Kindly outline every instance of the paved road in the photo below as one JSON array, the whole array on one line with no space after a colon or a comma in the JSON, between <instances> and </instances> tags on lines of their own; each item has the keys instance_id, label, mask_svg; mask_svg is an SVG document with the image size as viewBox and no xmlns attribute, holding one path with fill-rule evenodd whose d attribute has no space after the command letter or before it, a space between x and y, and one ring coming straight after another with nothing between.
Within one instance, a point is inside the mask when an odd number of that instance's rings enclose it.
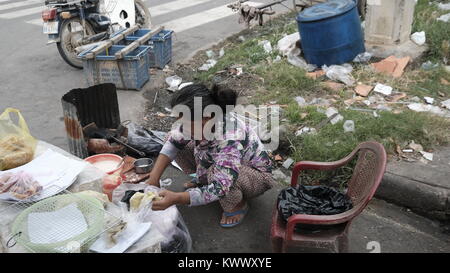
<instances>
[{"instance_id":1,"label":"paved road","mask_svg":"<svg viewBox=\"0 0 450 273\"><path fill-rule=\"evenodd\" d=\"M40 13L43 8L43 0L0 0L0 111L7 107L12 107L20 109L25 117L34 136L51 143L64 149L68 149L62 118L62 110L60 100L65 93L74 88L87 87L82 70L75 69L66 64L59 55L55 44L46 46L47 36L42 34L41 26ZM174 48L173 57L175 62L183 60L195 52L195 51L243 29L237 22L237 15L231 12L226 6L231 0L153 0L145 1L151 12L154 25L165 25L167 29L175 29ZM119 101L122 119L134 119L145 100L142 96L142 92L130 91L119 91ZM257 0L258 3L267 3L271 0Z\"/></svg>"}]
</instances>

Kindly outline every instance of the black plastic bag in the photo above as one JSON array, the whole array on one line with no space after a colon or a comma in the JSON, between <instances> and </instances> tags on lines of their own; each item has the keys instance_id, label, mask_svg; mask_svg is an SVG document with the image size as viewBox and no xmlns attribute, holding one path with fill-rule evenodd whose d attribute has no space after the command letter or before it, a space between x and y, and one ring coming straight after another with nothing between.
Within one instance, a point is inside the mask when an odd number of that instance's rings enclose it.
<instances>
[{"instance_id":1,"label":"black plastic bag","mask_svg":"<svg viewBox=\"0 0 450 273\"><path fill-rule=\"evenodd\" d=\"M287 221L289 217L296 214L319 215L332 215L339 214L351 209L353 206L350 198L346 195L332 188L323 186L307 186L299 185L296 187L289 187L281 191L278 197L278 208L280 215L284 221ZM328 226L306 225L297 225L295 229L316 229L325 228Z\"/></svg>"},{"instance_id":2,"label":"black plastic bag","mask_svg":"<svg viewBox=\"0 0 450 273\"><path fill-rule=\"evenodd\" d=\"M167 133L158 131L148 130L143 127L138 125L134 123L130 123L127 127L128 127L128 145L129 145L138 150L144 152L148 156L154 156L158 155L162 148L164 144L165 136L166 138Z\"/></svg>"},{"instance_id":3,"label":"black plastic bag","mask_svg":"<svg viewBox=\"0 0 450 273\"><path fill-rule=\"evenodd\" d=\"M122 198L121 201L122 202L127 204L127 208L130 209L130 200L135 193L139 192L144 193L144 190L134 191L136 190L127 190Z\"/></svg>"}]
</instances>

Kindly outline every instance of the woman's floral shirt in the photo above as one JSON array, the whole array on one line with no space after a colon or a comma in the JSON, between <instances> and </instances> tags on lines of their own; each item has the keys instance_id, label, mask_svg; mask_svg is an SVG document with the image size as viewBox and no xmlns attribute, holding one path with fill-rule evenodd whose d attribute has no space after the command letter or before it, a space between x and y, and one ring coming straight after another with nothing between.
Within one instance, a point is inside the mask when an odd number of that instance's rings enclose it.
<instances>
[{"instance_id":1,"label":"woman's floral shirt","mask_svg":"<svg viewBox=\"0 0 450 273\"><path fill-rule=\"evenodd\" d=\"M197 168L196 173L198 181L206 186L188 189L190 196L191 206L203 205L217 200L226 195L230 188L237 179L239 174L240 167L244 165L258 170L264 172L272 172L272 163L261 141L255 132L246 123L236 120L232 120L240 125L231 129L226 127L224 122L222 140L204 140L195 142L194 154ZM170 132L168 140L160 153L166 154L173 159L175 158L174 150L178 151L183 149L191 140L186 140L183 135L181 130L181 125ZM207 177L208 171L212 171L212 181L207 181Z\"/></svg>"}]
</instances>

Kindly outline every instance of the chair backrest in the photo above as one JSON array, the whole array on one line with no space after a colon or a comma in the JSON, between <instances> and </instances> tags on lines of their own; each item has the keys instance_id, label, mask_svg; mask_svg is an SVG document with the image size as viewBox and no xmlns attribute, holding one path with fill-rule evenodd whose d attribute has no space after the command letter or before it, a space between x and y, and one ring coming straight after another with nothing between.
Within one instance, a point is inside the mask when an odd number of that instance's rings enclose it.
<instances>
[{"instance_id":1,"label":"chair backrest","mask_svg":"<svg viewBox=\"0 0 450 273\"><path fill-rule=\"evenodd\" d=\"M354 206L365 206L373 196L381 181L386 168L387 156L384 148L380 143L374 142L363 142L356 148L358 151L358 157L353 174L348 184L348 189L347 194L352 200Z\"/></svg>"}]
</instances>

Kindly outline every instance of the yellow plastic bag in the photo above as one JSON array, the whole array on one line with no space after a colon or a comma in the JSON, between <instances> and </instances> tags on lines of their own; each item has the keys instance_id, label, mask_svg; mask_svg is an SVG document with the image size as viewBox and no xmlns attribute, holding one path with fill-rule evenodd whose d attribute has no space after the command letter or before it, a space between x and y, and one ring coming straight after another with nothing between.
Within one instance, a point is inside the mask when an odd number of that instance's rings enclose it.
<instances>
[{"instance_id":1,"label":"yellow plastic bag","mask_svg":"<svg viewBox=\"0 0 450 273\"><path fill-rule=\"evenodd\" d=\"M11 108L7 108L0 116L0 171L16 168L29 162L33 159L35 150L36 148L37 140L31 136L27 125L19 110ZM10 116L10 113L16 113L18 117L18 124L14 123Z\"/></svg>"}]
</instances>

